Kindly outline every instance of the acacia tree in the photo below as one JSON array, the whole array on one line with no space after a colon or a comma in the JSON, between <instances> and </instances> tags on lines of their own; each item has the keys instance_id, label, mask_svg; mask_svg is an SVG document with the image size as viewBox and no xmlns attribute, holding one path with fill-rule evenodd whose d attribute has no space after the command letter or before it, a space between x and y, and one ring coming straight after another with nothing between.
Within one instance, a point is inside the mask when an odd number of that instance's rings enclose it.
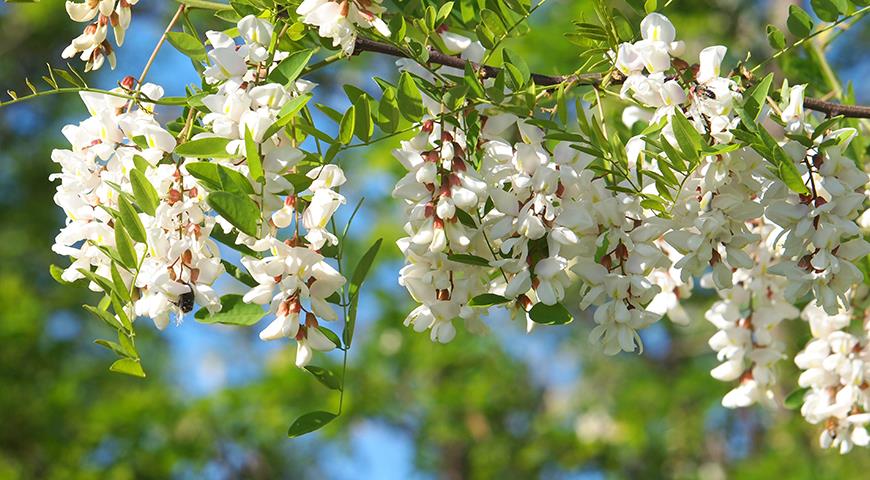
<instances>
[{"instance_id":1,"label":"acacia tree","mask_svg":"<svg viewBox=\"0 0 870 480\"><path fill-rule=\"evenodd\" d=\"M502 43L529 32L528 18L544 4L522 0L394 1L389 9L376 0L230 1L182 0L139 77L125 76L112 91L91 88L76 68L48 68L44 90L27 81L28 95L11 95L0 107L49 94L79 93L91 117L62 129L72 147L53 151L52 160L60 165L56 201L68 218L53 247L72 264L50 270L59 283L82 281L104 297L98 305L84 307L117 332L117 340L97 340L120 357L109 370L136 376L146 375L135 342L134 319L148 316L161 329L191 312L202 322L251 326L268 316L261 340L296 339L296 363L343 397L347 354L352 343L360 290L381 246L380 239L358 259L346 259L344 248L350 223L363 203L350 207L339 190L349 181L335 159L345 151L377 142L395 142L394 156L408 171L392 192L406 213L399 280L417 304L404 323L440 342L451 342L459 324L472 333L486 332L485 314L500 309L529 327L570 324L575 310L591 310L595 326L589 340L609 355L643 350L638 330L661 320L691 321L679 305L698 281L722 297L704 315L718 330L709 342L721 362L710 374L735 386L721 401L725 407L797 405L808 422L820 425L820 445L846 451L870 444L870 352L866 314L870 301L870 244L863 237L870 224L866 208L867 107L852 105L842 91L837 102L805 96L807 86L761 74L766 66L818 36L846 28L868 13L867 1L825 0L812 2L817 21L797 5L788 10L789 39L773 25L766 30L774 55L723 66L728 48L716 45L689 53L657 1L627 2L623 10L595 0L595 20L579 22L566 37L580 52L576 71L557 76L536 74ZM122 46L136 0L66 1L67 14L86 26L61 55L82 58L85 72L115 65L114 48ZM304 79L312 72L364 53L398 57L396 82L378 78L379 98L349 84L344 89L352 106L343 113L323 104L309 105L316 85ZM166 41L188 57L202 81L181 97L164 97L162 87L145 81L153 60ZM786 356L776 326L798 317L807 321L812 338L793 360L802 371L793 394L775 399L776 364ZM312 432L341 414L341 400L337 412L314 411L293 421L290 437ZM229 28L201 33L187 13L195 9L211 11ZM344 350L342 372L310 365L315 351ZM219 295L211 285L227 273L250 289L245 295ZM177 119L162 124L156 115L161 106L182 108ZM222 258L219 244L241 252L240 266ZM333 216L339 208L351 208L348 225L338 225ZM608 123L605 110L622 109L621 124ZM335 124L315 123L314 106ZM342 321L341 335L321 323Z\"/></svg>"}]
</instances>

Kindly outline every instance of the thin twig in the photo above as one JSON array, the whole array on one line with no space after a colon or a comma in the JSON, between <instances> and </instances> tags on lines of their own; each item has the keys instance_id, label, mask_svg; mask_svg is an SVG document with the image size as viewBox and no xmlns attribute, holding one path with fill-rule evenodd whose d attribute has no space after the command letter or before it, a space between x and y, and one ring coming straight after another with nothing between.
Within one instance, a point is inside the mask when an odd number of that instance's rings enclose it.
<instances>
[{"instance_id":1,"label":"thin twig","mask_svg":"<svg viewBox=\"0 0 870 480\"><path fill-rule=\"evenodd\" d=\"M146 77L157 55L165 41L169 33L186 8L184 4L180 4L173 18L170 21L151 54L138 80L137 93L138 93L139 88Z\"/></svg>"}]
</instances>

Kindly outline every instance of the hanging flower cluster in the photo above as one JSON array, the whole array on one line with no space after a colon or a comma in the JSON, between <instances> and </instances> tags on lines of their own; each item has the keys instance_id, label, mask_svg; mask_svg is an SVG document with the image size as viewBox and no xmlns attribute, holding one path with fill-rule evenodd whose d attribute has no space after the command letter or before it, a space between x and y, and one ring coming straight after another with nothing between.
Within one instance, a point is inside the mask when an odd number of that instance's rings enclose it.
<instances>
[{"instance_id":1,"label":"hanging flower cluster","mask_svg":"<svg viewBox=\"0 0 870 480\"><path fill-rule=\"evenodd\" d=\"M318 320L337 320L337 314L327 301L346 281L318 252L325 246L337 246L338 240L328 227L335 210L347 201L336 190L346 181L342 170L335 165L301 166L305 153L296 148L296 138L284 128L273 128L292 120L282 109L314 88L314 84L300 79L287 85L267 81L267 77L288 53L270 50L273 25L250 15L237 24L244 43L240 45L222 32L208 32L211 66L204 71L205 81L216 86L216 92L203 96L203 126L195 126L190 117L176 137L156 122L152 104L127 99L130 94L158 102L164 95L161 87L147 83L134 92L135 80L128 76L119 88L107 93L81 93L92 118L63 129L73 149L54 151L53 158L62 168L56 201L67 213L68 219L53 248L57 253L71 257L74 262L59 275L65 282L88 278L92 290L103 291L127 319L150 317L161 330L173 314L178 321L197 304L213 314L221 311L221 301L211 286L225 271L216 242L210 238L216 225L225 237L235 231L234 243L254 254L241 259L256 286L242 298L247 303L270 304L276 319L260 333L264 340L291 337L299 342L298 366L309 363L313 350L325 351L336 347L318 328ZM260 220L250 229L241 228L219 207L216 213L208 204L225 205L210 196L231 194L260 212ZM175 148L183 144L213 146L205 153ZM277 238L283 228L293 232L286 241ZM298 190L291 181L300 175L304 180ZM300 325L299 313L306 312L304 325Z\"/></svg>"},{"instance_id":2,"label":"hanging flower cluster","mask_svg":"<svg viewBox=\"0 0 870 480\"><path fill-rule=\"evenodd\" d=\"M268 81L269 75L288 54L280 51L270 51L274 26L267 21L250 15L239 21L238 30L245 44L238 46L227 34L211 31L206 34L213 48L208 54L213 63L204 73L206 81L218 86L217 92L202 99L209 112L202 119L211 130L194 135L194 140L217 138L226 140L226 158L213 158L211 162L248 178L262 216L255 232L238 232L236 243L271 255L260 258L245 255L241 262L259 284L243 297L245 303L268 304L276 317L260 334L261 339L295 338L298 342L297 365L303 367L311 360L312 350L329 351L337 346L318 329L318 320L338 320L336 312L326 300L345 284L345 278L329 264L319 252L323 247L338 245L338 239L328 228L333 215L346 200L337 190L346 180L342 171L337 165L321 165L307 170L308 187L297 189L287 176L298 172L305 153L298 149L293 134L282 128L274 129L288 103L313 90L314 84L301 79L286 85ZM234 225L225 219L218 218L225 233L230 233ZM281 229L290 229L294 233L284 241L278 238ZM261 167L251 167L251 157L260 159ZM258 182L253 168L262 168L262 177ZM305 313L304 324L300 325L300 311Z\"/></svg>"},{"instance_id":3,"label":"hanging flower cluster","mask_svg":"<svg viewBox=\"0 0 870 480\"><path fill-rule=\"evenodd\" d=\"M847 453L854 445L867 447L870 442L866 427L870 422L870 386L867 381L870 376L870 357L865 350L870 342L866 321L855 333L848 332L852 317L852 289L864 279L855 262L870 254L870 244L862 236L857 220L866 198L865 187L869 178L843 153L856 133L855 129L847 128L827 132L813 139L812 146L790 141L786 146L791 157L799 166L807 192L798 195L781 189L768 189L764 196L771 199L765 215L785 230L783 243L785 259L771 270L787 278L785 298L793 303L810 292L814 298L804 310L803 318L809 322L813 338L795 358L795 363L804 371L799 378L800 386L808 389L801 412L810 424L825 424L819 440L823 448L838 447L841 453ZM781 118L789 130L813 135L813 129L806 121L803 106L804 86L785 87L782 96L790 100L782 111Z\"/></svg>"},{"instance_id":4,"label":"hanging flower cluster","mask_svg":"<svg viewBox=\"0 0 870 480\"><path fill-rule=\"evenodd\" d=\"M112 69L116 67L116 59L114 51L107 38L109 26L111 25L117 47L121 47L124 43L126 32L130 25L132 16L132 6L138 3L138 0L86 0L79 2L66 0L66 12L73 21L84 23L94 21L87 25L80 36L76 37L62 53L62 58L71 58L79 54L82 61L86 62L85 71L98 70L107 58Z\"/></svg>"},{"instance_id":5,"label":"hanging flower cluster","mask_svg":"<svg viewBox=\"0 0 870 480\"><path fill-rule=\"evenodd\" d=\"M598 305L592 338L602 343L608 355L641 347L636 330L657 321L661 315L643 309L661 290L647 278L656 268L668 268L669 260L652 242L665 232L666 223L645 215L636 198L609 190L605 180L586 168L592 158L563 141L550 152L544 142L544 130L513 115L479 107L482 125L477 146L466 144L466 125L451 125L440 104L424 97L430 113L417 137L404 143L394 154L410 172L398 184L393 195L407 202L409 221L404 228L410 236L398 241L408 263L400 275L400 281L420 304L405 321L418 330L431 329L432 339L447 342L456 334L451 320L461 317L471 332L484 331L479 316L488 305L504 303L516 315L533 325L536 316L571 319L561 304L571 283L583 283L583 306ZM482 48L453 33L444 42L458 46L463 55L470 53L472 62L483 55ZM479 151L479 166L469 161L469 147Z\"/></svg>"},{"instance_id":6,"label":"hanging flower cluster","mask_svg":"<svg viewBox=\"0 0 870 480\"><path fill-rule=\"evenodd\" d=\"M643 350L640 331L665 317L683 325L691 320L680 304L696 285L715 290L719 298L703 315L717 329L708 342L719 362L710 375L733 386L721 401L729 409L777 402L776 364L786 356L780 325L801 315L808 322L813 337L794 360L800 369L802 414L810 424L822 424L821 445L846 451L870 443L869 328L856 298L866 296L862 266L870 251L862 232L870 223L866 208L868 176L848 154L857 129L811 117L804 109L806 85L782 86L777 103L769 94L772 76L758 82L747 71L725 72L726 46L702 48L694 65L683 59L687 48L666 16L651 12L640 23L641 40L621 43L601 28L601 61L610 70L593 86L596 114L577 101L578 132L553 121L557 112L567 119L563 96L582 76L562 76L540 89L535 76L506 52L501 70L486 65L504 37L483 24L477 41L447 29L451 6L426 8L425 22L414 22L415 35L391 39L380 0L303 0L289 21L284 10L242 17L230 32L207 31L207 50L186 46L203 80L201 92L167 103L186 106L178 121L161 126L152 111L163 89L127 77L115 91L80 94L92 117L63 129L72 149L54 151L52 158L62 167L56 200L68 217L53 250L72 259L71 267L53 273L63 281L87 280L91 289L107 294L96 314L126 335L104 344L125 358L111 368L139 375L131 325L136 316L150 317L160 329L199 305L217 323L226 314L237 324L261 319L265 304L273 318L260 332L261 340L296 339L298 367L308 366L315 352L349 348L360 285L374 256L365 255L348 282L341 270L342 243L333 216L346 201L340 190L349 179L331 160L356 137L368 144L376 122L385 132L398 133L399 116L412 122L413 135L392 152L406 171L391 193L405 208L404 236L397 243L405 261L398 280L417 304L403 323L443 344L454 339L460 323L471 333L486 333L485 315L495 306L527 326L569 323L575 311L588 309L594 325L588 338L608 355ZM306 105L317 85L297 77L370 45L356 40L364 29L390 41L373 50L400 55L398 85L376 78L385 92L379 104L361 89L345 114L317 105L339 125L336 137L317 129ZM72 19L90 23L63 53L66 58L80 54L89 71L116 60L106 37L109 25L121 46L135 0L90 0L65 4ZM342 52L305 69L314 51L291 51L304 36L278 38L297 18ZM601 97L612 84L621 84L624 130L607 129ZM218 297L211 285L226 272L250 287L243 295ZM339 320L336 306L347 308L342 340L320 323ZM243 270L222 259L216 241L240 252ZM315 154L299 148L307 138L318 146Z\"/></svg>"},{"instance_id":7,"label":"hanging flower cluster","mask_svg":"<svg viewBox=\"0 0 870 480\"><path fill-rule=\"evenodd\" d=\"M742 122L735 111L745 103L738 83L722 74L725 46L704 48L690 85L676 80L685 62L670 62L685 49L667 18L652 13L641 23L642 41L622 45L612 57L617 70L625 76L621 95L655 111L635 107L627 116L645 119L660 129L656 142L646 133L632 138L626 144L627 174L615 184L594 173L589 156L565 141L548 150L544 131L526 120L478 106L482 124L476 149L481 162L475 166L464 136L470 125L454 122L439 104L424 96L430 115L416 138L403 144L394 154L409 171L393 192L408 205L407 237L398 242L408 262L399 279L419 304L405 322L420 330L430 328L433 340L448 341L454 337L453 319L463 319L471 332L483 331L478 307L500 304L534 324L534 312L547 312L541 324L558 317L567 290L580 288L580 309L596 306L591 339L610 354L634 350L642 345L637 331L671 311L678 322L686 318L676 305L690 293L692 279L703 277L703 285L717 290L722 298L705 315L720 331L709 341L723 363L711 372L718 380L739 382L723 399L723 406L736 409L756 402L773 403L774 364L785 356L774 329L784 320L799 316L793 303L810 290L831 315L847 303L850 287L863 279L853 261L870 253L854 222L863 201L867 176L842 155L854 130L833 131L816 140L818 147L801 149L797 140L782 144L813 193L797 195L766 167L764 159L752 148L735 144L733 130ZM628 189L658 194L661 186L643 181L638 169L650 176L681 176L668 216L646 207ZM813 132L803 121L803 85L783 91L782 121L790 132ZM681 155L686 137L709 140L695 157ZM398 64L433 82L434 77L406 59ZM855 407L850 425L863 422L864 405L855 399ZM829 426L825 438L836 438L836 431ZM650 154L648 141L661 150ZM848 423L841 414L838 425Z\"/></svg>"},{"instance_id":8,"label":"hanging flower cluster","mask_svg":"<svg viewBox=\"0 0 870 480\"><path fill-rule=\"evenodd\" d=\"M163 161L176 148L176 139L157 122L148 104L141 104L135 109L123 98L104 94L82 93L82 97L92 116L79 124L64 127L63 132L72 145L72 150L55 150L51 158L61 165L62 172L50 178L62 180L54 200L67 214L66 225L57 236L54 251L74 260L61 276L66 281L88 278L91 290L111 293L106 283L126 293L128 316L148 316L162 329L168 324L170 313L175 312L178 319L193 309L194 301L211 311L220 310L220 300L210 285L224 272L217 246L208 236L215 223L204 200L202 187L187 172L184 164ZM147 83L140 90L150 99L159 100L163 94L162 87ZM141 205L145 204L145 212L138 212L131 207L134 199ZM132 89L133 78L127 78L125 85ZM113 92L124 93L120 87Z\"/></svg>"},{"instance_id":9,"label":"hanging flower cluster","mask_svg":"<svg viewBox=\"0 0 870 480\"><path fill-rule=\"evenodd\" d=\"M771 266L781 260L781 248L777 243L777 236L782 231L761 219L757 219L752 229L763 240L752 245L749 254L753 262L752 268L736 268L732 276L733 287L717 291L722 299L713 304L704 316L719 330L709 341L709 346L718 352L718 358L722 363L710 372L714 378L724 381L739 381L738 385L722 398L722 404L728 408L745 407L757 402L773 405L776 377L773 365L785 357L784 347L776 335L776 327L784 320L796 318L801 312L784 298L785 279L770 272Z\"/></svg>"},{"instance_id":10,"label":"hanging flower cluster","mask_svg":"<svg viewBox=\"0 0 870 480\"><path fill-rule=\"evenodd\" d=\"M795 362L803 371L799 379L799 386L808 389L801 410L802 415L812 424L823 424L824 428L820 435L820 445L824 448L839 448L841 453L847 453L855 446L867 447L870 443L867 427L870 423L870 398L868 382L870 375L870 358L868 336L870 330L866 324L857 335L844 331L851 322L851 315L847 312L830 315L823 308L811 303L804 310L802 317L809 322L812 338L804 350L795 357Z\"/></svg>"}]
</instances>

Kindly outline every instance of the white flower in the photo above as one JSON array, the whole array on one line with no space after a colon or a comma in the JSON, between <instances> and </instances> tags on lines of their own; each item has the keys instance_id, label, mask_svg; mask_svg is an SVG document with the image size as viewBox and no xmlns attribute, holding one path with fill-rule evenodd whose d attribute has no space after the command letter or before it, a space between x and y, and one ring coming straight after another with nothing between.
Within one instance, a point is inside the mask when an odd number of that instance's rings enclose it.
<instances>
[{"instance_id":1,"label":"white flower","mask_svg":"<svg viewBox=\"0 0 870 480\"><path fill-rule=\"evenodd\" d=\"M723 46L712 46L704 49L699 53L700 61L700 65L696 79L700 83L706 83L715 78L719 78L721 71L721 63L725 56L727 48Z\"/></svg>"},{"instance_id":2,"label":"white flower","mask_svg":"<svg viewBox=\"0 0 870 480\"><path fill-rule=\"evenodd\" d=\"M108 27L112 26L116 45L119 47L124 44L126 31L131 23L131 7L136 4L138 0L86 0L82 2L66 1L65 5L67 13L72 20L78 22L89 22L96 19L93 23L87 24L81 35L73 40L69 46L62 52L62 58L70 58L81 53L81 60L86 62L85 71L98 70L108 58L111 68L115 68L115 55L113 49L107 40Z\"/></svg>"},{"instance_id":3,"label":"white flower","mask_svg":"<svg viewBox=\"0 0 870 480\"><path fill-rule=\"evenodd\" d=\"M649 13L641 22L640 27L642 38L645 40L669 44L675 40L676 33L673 24L665 16L658 13Z\"/></svg>"},{"instance_id":4,"label":"white flower","mask_svg":"<svg viewBox=\"0 0 870 480\"><path fill-rule=\"evenodd\" d=\"M788 97L788 103L782 111L781 120L786 123L787 129L791 132L795 132L804 129L804 109L803 104L806 85L795 85L789 89L787 95L784 93L783 98Z\"/></svg>"},{"instance_id":5,"label":"white flower","mask_svg":"<svg viewBox=\"0 0 870 480\"><path fill-rule=\"evenodd\" d=\"M378 0L371 1L351 0L340 2L328 0L304 0L295 12L300 15L304 23L318 27L318 33L321 37L333 39L333 46L340 46L343 52L348 55L353 53L356 36L356 27L365 28L374 28L382 35L387 37L391 34L385 23L377 15L385 11Z\"/></svg>"}]
</instances>

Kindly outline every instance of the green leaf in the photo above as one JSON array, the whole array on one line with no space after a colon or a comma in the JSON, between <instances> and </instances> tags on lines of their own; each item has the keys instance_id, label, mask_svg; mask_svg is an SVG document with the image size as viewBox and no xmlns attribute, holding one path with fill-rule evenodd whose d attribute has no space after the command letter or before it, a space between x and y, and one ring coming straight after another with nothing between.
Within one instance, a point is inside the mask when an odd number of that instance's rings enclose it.
<instances>
[{"instance_id":1,"label":"green leaf","mask_svg":"<svg viewBox=\"0 0 870 480\"><path fill-rule=\"evenodd\" d=\"M130 172L130 176L134 198L137 204L143 212L149 215L154 216L156 209L159 204L159 197L156 190L144 174L139 169L135 169Z\"/></svg>"},{"instance_id":2,"label":"green leaf","mask_svg":"<svg viewBox=\"0 0 870 480\"><path fill-rule=\"evenodd\" d=\"M119 198L119 217L124 226L129 233L131 238L137 242L142 243L147 243L147 237L146 232L139 216L132 204L127 200L126 196L122 195Z\"/></svg>"},{"instance_id":3,"label":"green leaf","mask_svg":"<svg viewBox=\"0 0 870 480\"><path fill-rule=\"evenodd\" d=\"M840 13L837 7L832 0L811 0L811 5L816 15L822 20L828 22L833 22L837 20Z\"/></svg>"},{"instance_id":4,"label":"green leaf","mask_svg":"<svg viewBox=\"0 0 870 480\"><path fill-rule=\"evenodd\" d=\"M497 13L489 9L483 9L480 13L480 17L482 22L491 33L496 37L506 35L507 31L506 27Z\"/></svg>"},{"instance_id":5,"label":"green leaf","mask_svg":"<svg viewBox=\"0 0 870 480\"><path fill-rule=\"evenodd\" d=\"M766 101L768 93L772 83L774 74L770 73L760 82L752 88L745 98L748 98L744 106L747 114L751 115L753 119L757 121L758 117L762 110L762 108Z\"/></svg>"},{"instance_id":6,"label":"green leaf","mask_svg":"<svg viewBox=\"0 0 870 480\"><path fill-rule=\"evenodd\" d=\"M129 304L131 301L130 293L119 272L115 263L111 263L110 270L111 279L115 288L114 291L118 296L121 301L125 304Z\"/></svg>"},{"instance_id":7,"label":"green leaf","mask_svg":"<svg viewBox=\"0 0 870 480\"><path fill-rule=\"evenodd\" d=\"M780 162L777 168L779 176L788 187L793 191L800 194L807 194L809 191L803 181L794 163L790 161Z\"/></svg>"},{"instance_id":8,"label":"green leaf","mask_svg":"<svg viewBox=\"0 0 870 480\"><path fill-rule=\"evenodd\" d=\"M73 282L68 282L62 278L63 272L64 274L64 269L56 265L51 264L49 268L49 272L52 278L57 282L62 285L71 285Z\"/></svg>"},{"instance_id":9,"label":"green leaf","mask_svg":"<svg viewBox=\"0 0 870 480\"><path fill-rule=\"evenodd\" d=\"M515 90L519 90L529 81L530 75L529 68L524 60L519 56L514 54L506 50L504 52L505 59L504 66L508 73L508 77L511 81Z\"/></svg>"},{"instance_id":10,"label":"green leaf","mask_svg":"<svg viewBox=\"0 0 870 480\"><path fill-rule=\"evenodd\" d=\"M251 236L256 236L258 233L258 222L260 218L260 210L256 203L244 194L232 192L218 191L210 194L207 198L208 204L219 214L242 232Z\"/></svg>"},{"instance_id":11,"label":"green leaf","mask_svg":"<svg viewBox=\"0 0 870 480\"><path fill-rule=\"evenodd\" d=\"M672 121L676 138L682 152L692 163L698 160L699 152L702 145L705 144L702 137L684 115L678 110L672 117Z\"/></svg>"},{"instance_id":12,"label":"green leaf","mask_svg":"<svg viewBox=\"0 0 870 480\"><path fill-rule=\"evenodd\" d=\"M135 347L132 336L128 336L125 332L118 330L118 336L119 344L124 352L124 356L135 359L139 359L139 355Z\"/></svg>"},{"instance_id":13,"label":"green leaf","mask_svg":"<svg viewBox=\"0 0 870 480\"><path fill-rule=\"evenodd\" d=\"M440 23L447 19L451 12L454 6L454 1L450 1L443 4L439 9L436 18L436 23Z\"/></svg>"},{"instance_id":14,"label":"green leaf","mask_svg":"<svg viewBox=\"0 0 870 480\"><path fill-rule=\"evenodd\" d=\"M222 259L221 262L224 266L227 273L234 278L245 285L252 288L257 286L260 284L250 275L237 266L231 263L227 259Z\"/></svg>"},{"instance_id":15,"label":"green leaf","mask_svg":"<svg viewBox=\"0 0 870 480\"><path fill-rule=\"evenodd\" d=\"M230 158L236 156L231 154L227 153L226 148L230 141L229 139L218 137L207 137L194 140L178 145L175 150L175 153L180 156L202 158Z\"/></svg>"},{"instance_id":16,"label":"green leaf","mask_svg":"<svg viewBox=\"0 0 870 480\"><path fill-rule=\"evenodd\" d=\"M789 15L787 21L787 26L790 32L797 37L803 38L809 35L813 27L813 23L811 18L808 13L796 5L792 4L789 8Z\"/></svg>"},{"instance_id":17,"label":"green leaf","mask_svg":"<svg viewBox=\"0 0 870 480\"><path fill-rule=\"evenodd\" d=\"M305 173L291 173L284 176L294 187L294 191L297 193L302 192L307 189L313 183L313 179L308 177Z\"/></svg>"},{"instance_id":18,"label":"green leaf","mask_svg":"<svg viewBox=\"0 0 870 480\"><path fill-rule=\"evenodd\" d=\"M772 146L773 161L778 173L779 178L793 191L800 194L807 194L809 191L804 183L796 166L789 156L782 147L775 143Z\"/></svg>"},{"instance_id":19,"label":"green leaf","mask_svg":"<svg viewBox=\"0 0 870 480\"><path fill-rule=\"evenodd\" d=\"M389 28L391 34L391 38L397 43L404 43L407 29L407 26L403 16L401 15L394 15L390 21Z\"/></svg>"},{"instance_id":20,"label":"green leaf","mask_svg":"<svg viewBox=\"0 0 870 480\"><path fill-rule=\"evenodd\" d=\"M348 315L346 319L346 324L343 333L343 339L346 349L350 347L354 333L357 309L359 298L359 292L377 255L383 240L378 238L366 252L357 264L351 277L351 282L348 290L350 302Z\"/></svg>"},{"instance_id":21,"label":"green leaf","mask_svg":"<svg viewBox=\"0 0 870 480\"><path fill-rule=\"evenodd\" d=\"M393 133L399 125L400 115L396 97L396 92L394 88L389 88L384 90L383 95L379 103L378 108L377 122L380 129L387 133Z\"/></svg>"},{"instance_id":22,"label":"green leaf","mask_svg":"<svg viewBox=\"0 0 870 480\"><path fill-rule=\"evenodd\" d=\"M194 162L185 164L188 173L198 180L208 191L225 191L238 193L253 194L254 191L246 177L239 172L223 165L209 162Z\"/></svg>"},{"instance_id":23,"label":"green leaf","mask_svg":"<svg viewBox=\"0 0 870 480\"><path fill-rule=\"evenodd\" d=\"M357 264L351 277L351 281L349 291L350 296L356 296L365 280L377 255L383 239L377 239L361 258Z\"/></svg>"},{"instance_id":24,"label":"green leaf","mask_svg":"<svg viewBox=\"0 0 870 480\"><path fill-rule=\"evenodd\" d=\"M96 344L104 347L115 353L117 355L123 357L129 357L129 355L121 345L115 342L103 339L98 339L93 342Z\"/></svg>"},{"instance_id":25,"label":"green leaf","mask_svg":"<svg viewBox=\"0 0 870 480\"><path fill-rule=\"evenodd\" d=\"M482 85L478 76L470 62L465 64L464 79L465 83L469 88L474 95L481 98L485 98L485 93L483 85Z\"/></svg>"},{"instance_id":26,"label":"green leaf","mask_svg":"<svg viewBox=\"0 0 870 480\"><path fill-rule=\"evenodd\" d=\"M487 259L477 256L469 254L448 254L448 260L464 264L478 266L482 266L486 267L490 266L489 262Z\"/></svg>"},{"instance_id":27,"label":"green leaf","mask_svg":"<svg viewBox=\"0 0 870 480\"><path fill-rule=\"evenodd\" d=\"M192 35L182 32L169 32L167 35L167 39L171 45L183 54L196 61L202 61L206 59L206 53L204 45Z\"/></svg>"},{"instance_id":28,"label":"green leaf","mask_svg":"<svg viewBox=\"0 0 870 480\"><path fill-rule=\"evenodd\" d=\"M644 3L644 9L646 13L651 13L656 11L657 7L657 0L646 0Z\"/></svg>"},{"instance_id":29,"label":"green leaf","mask_svg":"<svg viewBox=\"0 0 870 480\"><path fill-rule=\"evenodd\" d=\"M785 39L783 32L773 25L767 25L766 29L769 45L775 50L780 50L784 48L786 44Z\"/></svg>"},{"instance_id":30,"label":"green leaf","mask_svg":"<svg viewBox=\"0 0 870 480\"><path fill-rule=\"evenodd\" d=\"M245 132L246 160L249 168L251 177L258 183L265 183L263 168L259 150L259 146L253 139L250 129L246 125Z\"/></svg>"},{"instance_id":31,"label":"green leaf","mask_svg":"<svg viewBox=\"0 0 870 480\"><path fill-rule=\"evenodd\" d=\"M146 375L141 366L140 361L129 358L123 358L116 361L110 366L109 370L113 372L120 373L137 377L144 378Z\"/></svg>"},{"instance_id":32,"label":"green leaf","mask_svg":"<svg viewBox=\"0 0 870 480\"><path fill-rule=\"evenodd\" d=\"M244 303L242 295L234 294L229 294L221 297L221 303L222 307L219 313L210 314L207 309L201 308L195 313L194 317L198 322L206 324L218 324L242 326L250 326L256 324L264 317L266 313L260 305Z\"/></svg>"},{"instance_id":33,"label":"green leaf","mask_svg":"<svg viewBox=\"0 0 870 480\"><path fill-rule=\"evenodd\" d=\"M303 50L294 53L282 61L269 75L269 80L275 81L286 85L296 80L302 72L312 56L314 52L313 50Z\"/></svg>"},{"instance_id":34,"label":"green leaf","mask_svg":"<svg viewBox=\"0 0 870 480\"><path fill-rule=\"evenodd\" d=\"M354 133L355 125L355 106L351 106L344 114L340 123L338 140L343 144L349 144L351 141Z\"/></svg>"},{"instance_id":35,"label":"green leaf","mask_svg":"<svg viewBox=\"0 0 870 480\"><path fill-rule=\"evenodd\" d=\"M815 139L820 137L837 122L844 118L841 114L827 119L822 122L814 129L810 138Z\"/></svg>"},{"instance_id":36,"label":"green leaf","mask_svg":"<svg viewBox=\"0 0 870 480\"><path fill-rule=\"evenodd\" d=\"M318 330L326 336L337 348L342 349L341 340L336 333L329 329L323 326L318 326ZM342 303L339 294L338 296L336 291L334 294L338 299L338 304ZM328 296L327 301L331 300Z\"/></svg>"},{"instance_id":37,"label":"green leaf","mask_svg":"<svg viewBox=\"0 0 870 480\"><path fill-rule=\"evenodd\" d=\"M558 325L570 323L573 319L569 311L560 303L549 305L539 302L533 306L529 313L531 320L539 324L552 325Z\"/></svg>"},{"instance_id":38,"label":"green leaf","mask_svg":"<svg viewBox=\"0 0 870 480\"><path fill-rule=\"evenodd\" d=\"M419 121L425 111L423 106L421 93L412 76L406 71L401 73L397 87L397 99L400 113L407 120L413 122Z\"/></svg>"},{"instance_id":39,"label":"green leaf","mask_svg":"<svg viewBox=\"0 0 870 480\"><path fill-rule=\"evenodd\" d=\"M646 198L640 201L640 205L645 208L663 213L667 213L668 211L663 202L660 200L652 198Z\"/></svg>"},{"instance_id":40,"label":"green leaf","mask_svg":"<svg viewBox=\"0 0 870 480\"><path fill-rule=\"evenodd\" d=\"M342 390L338 376L330 370L322 367L309 365L304 368L309 372L321 383L328 388L335 390Z\"/></svg>"},{"instance_id":41,"label":"green leaf","mask_svg":"<svg viewBox=\"0 0 870 480\"><path fill-rule=\"evenodd\" d=\"M111 314L104 308L99 308L89 305L83 305L82 307L87 311L91 313L109 326L114 330L118 330L122 328L122 324Z\"/></svg>"},{"instance_id":42,"label":"green leaf","mask_svg":"<svg viewBox=\"0 0 870 480\"><path fill-rule=\"evenodd\" d=\"M115 223L115 245L118 249L118 256L123 264L129 269L136 268L137 260L136 250L133 247L133 242L127 232L127 230L122 223Z\"/></svg>"},{"instance_id":43,"label":"green leaf","mask_svg":"<svg viewBox=\"0 0 870 480\"><path fill-rule=\"evenodd\" d=\"M371 114L370 97L365 94L359 96L354 104L355 113L354 132L357 137L364 142L367 142L371 137L373 133L373 124Z\"/></svg>"},{"instance_id":44,"label":"green leaf","mask_svg":"<svg viewBox=\"0 0 870 480\"><path fill-rule=\"evenodd\" d=\"M784 406L788 409L793 410L797 409L801 407L803 403L805 395L809 389L807 388L801 388L793 391L789 393L786 397L784 401Z\"/></svg>"},{"instance_id":45,"label":"green leaf","mask_svg":"<svg viewBox=\"0 0 870 480\"><path fill-rule=\"evenodd\" d=\"M317 430L323 427L337 417L335 414L323 411L314 411L303 415L296 419L290 427L288 431L288 437L293 438L298 437Z\"/></svg>"},{"instance_id":46,"label":"green leaf","mask_svg":"<svg viewBox=\"0 0 870 480\"><path fill-rule=\"evenodd\" d=\"M512 301L504 296L490 293L485 293L472 298L468 304L469 306L486 307L506 303Z\"/></svg>"},{"instance_id":47,"label":"green leaf","mask_svg":"<svg viewBox=\"0 0 870 480\"><path fill-rule=\"evenodd\" d=\"M504 70L499 71L494 80L492 86L487 88L487 96L492 99L494 103L501 103L505 96L505 87L506 79L505 81L506 74Z\"/></svg>"},{"instance_id":48,"label":"green leaf","mask_svg":"<svg viewBox=\"0 0 870 480\"><path fill-rule=\"evenodd\" d=\"M303 108L312 97L310 93L293 98L285 104L278 113L276 122L267 129L262 138L269 138L281 129L285 127L294 118L295 114Z\"/></svg>"},{"instance_id":49,"label":"green leaf","mask_svg":"<svg viewBox=\"0 0 870 480\"><path fill-rule=\"evenodd\" d=\"M119 297L114 291L110 295L111 299L111 303L113 310L119 321L126 331L131 332L133 331L132 323L125 311L124 308L127 304L123 303Z\"/></svg>"},{"instance_id":50,"label":"green leaf","mask_svg":"<svg viewBox=\"0 0 870 480\"><path fill-rule=\"evenodd\" d=\"M79 268L78 271L83 275L90 281L95 283L101 287L106 293L112 292L113 288L113 284L107 279L87 269Z\"/></svg>"}]
</instances>

